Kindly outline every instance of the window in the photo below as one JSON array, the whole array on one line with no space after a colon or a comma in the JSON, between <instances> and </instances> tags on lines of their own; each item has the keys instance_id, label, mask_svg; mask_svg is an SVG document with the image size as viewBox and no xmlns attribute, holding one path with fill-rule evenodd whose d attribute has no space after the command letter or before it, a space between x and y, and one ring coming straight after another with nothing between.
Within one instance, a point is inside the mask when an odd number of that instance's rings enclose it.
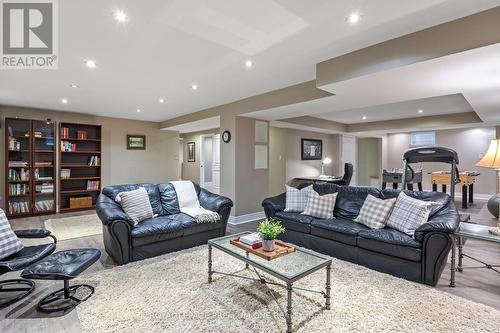
<instances>
[{"instance_id":1,"label":"window","mask_svg":"<svg viewBox=\"0 0 500 333\"><path fill-rule=\"evenodd\" d=\"M415 132L410 134L410 147L417 147L422 146L435 145L436 143L435 131L428 131L426 132Z\"/></svg>"}]
</instances>

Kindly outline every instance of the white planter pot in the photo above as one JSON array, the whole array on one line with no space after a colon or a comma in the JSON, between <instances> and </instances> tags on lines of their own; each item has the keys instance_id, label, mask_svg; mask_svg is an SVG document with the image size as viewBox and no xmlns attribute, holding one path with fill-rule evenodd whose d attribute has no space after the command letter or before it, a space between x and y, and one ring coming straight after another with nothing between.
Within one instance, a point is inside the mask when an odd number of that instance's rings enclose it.
<instances>
[{"instance_id":1,"label":"white planter pot","mask_svg":"<svg viewBox=\"0 0 500 333\"><path fill-rule=\"evenodd\" d=\"M274 239L272 240L263 240L263 242L262 247L263 245L263 250L267 252L272 252L274 249L275 241Z\"/></svg>"}]
</instances>

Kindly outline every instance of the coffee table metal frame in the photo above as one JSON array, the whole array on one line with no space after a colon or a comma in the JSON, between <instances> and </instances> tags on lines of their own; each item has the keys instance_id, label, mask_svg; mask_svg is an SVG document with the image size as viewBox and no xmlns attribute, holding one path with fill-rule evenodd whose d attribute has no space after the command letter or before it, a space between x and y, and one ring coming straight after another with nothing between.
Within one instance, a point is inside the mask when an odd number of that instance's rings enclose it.
<instances>
[{"instance_id":1,"label":"coffee table metal frame","mask_svg":"<svg viewBox=\"0 0 500 333\"><path fill-rule=\"evenodd\" d=\"M458 230L452 236L452 244L451 269L450 287L455 287L456 271L461 272L465 269L479 269L486 268L500 274L500 270L496 268L500 268L500 264L490 264L468 255L464 253L463 248L467 238L475 239L493 242L500 243L500 237L489 233L488 229L492 227L471 223L467 223L461 222ZM468 258L480 264L479 266L471 266L463 267L463 257ZM457 256L457 246L458 248L458 259ZM457 258L458 260L458 266L457 263Z\"/></svg>"},{"instance_id":2,"label":"coffee table metal frame","mask_svg":"<svg viewBox=\"0 0 500 333\"><path fill-rule=\"evenodd\" d=\"M236 249L243 251L239 248L235 247L235 251L233 251L217 243L217 241L228 240L250 233L249 231L235 234L214 239L208 241L208 282L211 283L213 274L217 274L235 277L247 280L256 281L263 284L273 298L283 314L286 321L287 329L287 333L292 332L292 315L293 311L292 300L292 291L298 290L321 294L325 299L325 309L330 310L330 302L331 278L330 273L331 269L332 259L329 257L307 249L296 247L296 250L321 259L319 263L313 267L292 276L288 277L278 271L269 268L252 259L247 251L245 257L236 251ZM212 248L215 248L245 263L245 268L254 273L257 278L231 273L222 272L213 270L212 263ZM294 283L308 275L321 269L326 267L326 276L325 291L319 291L293 286ZM274 295L269 285L274 285L282 287L287 290L287 306L285 311ZM259 272L258 269L284 282L285 284L278 283L266 280ZM285 256L292 256L296 253L290 253Z\"/></svg>"}]
</instances>

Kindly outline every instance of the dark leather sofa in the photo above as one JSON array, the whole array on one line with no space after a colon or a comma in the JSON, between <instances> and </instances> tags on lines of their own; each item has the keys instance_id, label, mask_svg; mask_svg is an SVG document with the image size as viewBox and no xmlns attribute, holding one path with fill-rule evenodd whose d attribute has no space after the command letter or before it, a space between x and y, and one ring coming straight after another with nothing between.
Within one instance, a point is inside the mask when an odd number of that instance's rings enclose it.
<instances>
[{"instance_id":1,"label":"dark leather sofa","mask_svg":"<svg viewBox=\"0 0 500 333\"><path fill-rule=\"evenodd\" d=\"M353 221L357 216L367 195L370 194L383 199L396 197L401 191L392 189L381 190L374 188L342 186L331 184L314 184L314 188L320 195L338 192L334 213L335 220L322 220L296 213L284 212L286 197L284 193L275 197L265 199L262 204L267 217L273 217L281 221L286 231L280 238L285 241L364 266L410 280L434 286L436 285L445 266L452 243L450 235L459 227L459 215L449 195L442 193L404 191L410 196L423 200L437 202L439 205L433 209L427 223L417 229L413 237L390 228L374 230Z\"/></svg>"},{"instance_id":2,"label":"dark leather sofa","mask_svg":"<svg viewBox=\"0 0 500 333\"><path fill-rule=\"evenodd\" d=\"M176 193L171 183L159 184L142 183L140 184L118 185L105 187L97 199L96 208L97 213L103 224L103 237L106 251L117 264L124 264L207 243L208 239L225 235L226 226L233 202L228 198L211 193L195 184L195 188L200 204L205 208L219 213L221 219L216 223L198 223L191 217L180 212ZM114 199L119 192L134 190L142 186L147 190L153 211L157 216L141 222L135 226L121 207Z\"/></svg>"}]
</instances>

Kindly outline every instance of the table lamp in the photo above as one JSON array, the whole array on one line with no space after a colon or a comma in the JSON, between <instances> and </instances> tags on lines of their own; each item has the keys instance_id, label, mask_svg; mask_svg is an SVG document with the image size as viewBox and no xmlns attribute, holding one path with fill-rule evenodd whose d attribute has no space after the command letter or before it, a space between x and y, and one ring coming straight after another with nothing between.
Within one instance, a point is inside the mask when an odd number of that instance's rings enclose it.
<instances>
[{"instance_id":1,"label":"table lamp","mask_svg":"<svg viewBox=\"0 0 500 333\"><path fill-rule=\"evenodd\" d=\"M326 177L325 173L324 172L324 165L329 164L332 162L331 158L327 157L326 158L322 160L321 170L321 174L320 177Z\"/></svg>"},{"instance_id":2,"label":"table lamp","mask_svg":"<svg viewBox=\"0 0 500 333\"><path fill-rule=\"evenodd\" d=\"M492 140L486 153L482 159L476 164L476 166L499 170L500 170L500 139ZM500 219L500 194L497 194L489 199L487 206L491 214ZM497 228L489 229L493 234L500 235L500 220ZM498 177L497 182L500 182L500 172L497 173Z\"/></svg>"}]
</instances>

